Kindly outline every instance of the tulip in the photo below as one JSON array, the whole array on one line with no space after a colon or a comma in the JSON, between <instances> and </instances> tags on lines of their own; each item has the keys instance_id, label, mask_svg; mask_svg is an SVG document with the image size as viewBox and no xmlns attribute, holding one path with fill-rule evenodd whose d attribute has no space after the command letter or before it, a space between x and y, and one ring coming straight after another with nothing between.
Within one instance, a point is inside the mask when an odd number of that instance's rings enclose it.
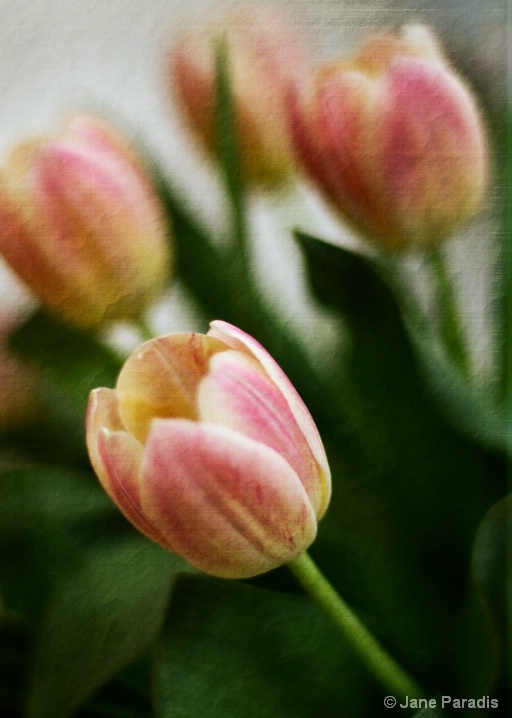
<instances>
[{"instance_id":1,"label":"tulip","mask_svg":"<svg viewBox=\"0 0 512 718\"><path fill-rule=\"evenodd\" d=\"M278 365L257 341L226 322L214 321L207 335L192 333L168 335L145 343L129 357L121 372L115 390L97 389L91 393L87 416L87 442L91 462L105 490L132 523L144 534L206 573L227 578L246 578L272 569L300 555L315 538L318 520L324 515L330 496L330 475L325 453L313 420L295 390Z\"/></svg>"},{"instance_id":2,"label":"tulip","mask_svg":"<svg viewBox=\"0 0 512 718\"><path fill-rule=\"evenodd\" d=\"M125 143L103 124L93 118L77 116L67 122L61 134L33 140L16 147L0 175L0 251L14 270L48 309L71 323L81 326L93 326L106 321L138 318L164 286L169 266L168 246L164 216L156 195L140 163Z\"/></svg>"},{"instance_id":3,"label":"tulip","mask_svg":"<svg viewBox=\"0 0 512 718\"><path fill-rule=\"evenodd\" d=\"M302 94L291 93L289 97L290 122L297 152L310 175L334 206L355 229L386 247L397 250L433 245L478 211L485 187L487 172L486 142L477 106L469 90L444 57L432 33L423 26L409 26L398 36L389 34L372 38L352 59L322 67Z\"/></svg>"},{"instance_id":4,"label":"tulip","mask_svg":"<svg viewBox=\"0 0 512 718\"><path fill-rule=\"evenodd\" d=\"M284 181L293 169L294 155L287 124L286 95L290 87L297 87L305 70L305 48L292 31L290 19L272 5L242 6L203 31L185 31L177 40L169 56L168 66L169 84L186 121L209 152L215 154L217 146L214 121L216 97L215 40L225 36L227 40L231 87L234 104L235 123L243 173L248 183L271 186Z\"/></svg>"}]
</instances>

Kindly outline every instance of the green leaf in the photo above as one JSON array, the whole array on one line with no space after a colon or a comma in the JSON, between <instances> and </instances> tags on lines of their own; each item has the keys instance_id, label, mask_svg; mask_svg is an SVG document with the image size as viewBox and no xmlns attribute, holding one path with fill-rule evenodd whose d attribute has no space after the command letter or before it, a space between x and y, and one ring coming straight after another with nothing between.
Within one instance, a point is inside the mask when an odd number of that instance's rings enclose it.
<instances>
[{"instance_id":1,"label":"green leaf","mask_svg":"<svg viewBox=\"0 0 512 718\"><path fill-rule=\"evenodd\" d=\"M92 334L66 324L41 310L37 310L26 322L17 328L10 338L10 346L20 359L32 366L38 371L41 378L41 392L42 404L31 428L31 432L20 435L21 448L26 452L31 449L39 460L61 463L75 463L78 459L85 465L84 418L88 395L91 389L101 386L114 386L122 362ZM66 441L62 441L62 436L66 436Z\"/></svg>"},{"instance_id":2,"label":"green leaf","mask_svg":"<svg viewBox=\"0 0 512 718\"><path fill-rule=\"evenodd\" d=\"M27 616L34 640L34 652L26 690L27 718L57 718L68 716L89 695L148 649L154 641L164 616L170 587L176 572L183 569L183 562L135 531L120 514L91 475L57 467L33 467L1 475L0 542L1 587L6 608Z\"/></svg>"},{"instance_id":3,"label":"green leaf","mask_svg":"<svg viewBox=\"0 0 512 718\"><path fill-rule=\"evenodd\" d=\"M446 501L457 486L457 499L461 489L465 492L465 515L470 514L471 492L475 493L474 511L479 516L504 493L506 485L506 469L504 460L480 448L459 434L433 396L432 387L426 383L417 349L412 342L393 292L371 260L304 235L298 236L306 255L310 277L315 292L321 301L336 309L344 319L350 339L349 351L339 360L338 389L337 393L345 404L367 453L386 471L397 477L408 473L408 489L421 490L415 498L434 498L432 488L436 485ZM436 501L436 511L442 508ZM473 523L470 537L476 527Z\"/></svg>"},{"instance_id":4,"label":"green leaf","mask_svg":"<svg viewBox=\"0 0 512 718\"><path fill-rule=\"evenodd\" d=\"M152 718L154 714L151 705L151 656L147 655L132 664L122 671L111 681L100 689L83 704L76 714L76 718Z\"/></svg>"},{"instance_id":5,"label":"green leaf","mask_svg":"<svg viewBox=\"0 0 512 718\"><path fill-rule=\"evenodd\" d=\"M30 649L30 634L26 623L18 616L11 614L3 614L0 618L0 715L12 718L21 718L22 712L22 706Z\"/></svg>"},{"instance_id":6,"label":"green leaf","mask_svg":"<svg viewBox=\"0 0 512 718\"><path fill-rule=\"evenodd\" d=\"M509 550L512 546L512 526L510 522L512 507L512 494L498 502L488 511L478 530L473 550L472 563L472 570L473 578L489 611L493 615L497 630L501 636L505 636L508 618L511 614L512 588L512 575L510 571L510 558Z\"/></svg>"},{"instance_id":7,"label":"green leaf","mask_svg":"<svg viewBox=\"0 0 512 718\"><path fill-rule=\"evenodd\" d=\"M341 714L354 717L371 715L370 706L382 705L382 696L374 693L364 670L333 630L327 618L305 597L268 591L239 583L200 577L184 577L177 582L156 660L155 704L158 718L169 718L173 716L211 718L267 718L272 715L281 718L338 718Z\"/></svg>"},{"instance_id":8,"label":"green leaf","mask_svg":"<svg viewBox=\"0 0 512 718\"><path fill-rule=\"evenodd\" d=\"M34 364L51 378L70 402L84 400L92 388L99 386L112 386L116 379L121 363L120 359L110 350L102 344L94 334L68 325L39 309L10 336L10 347L23 359Z\"/></svg>"},{"instance_id":9,"label":"green leaf","mask_svg":"<svg viewBox=\"0 0 512 718\"><path fill-rule=\"evenodd\" d=\"M472 553L471 570L472 585L469 593L467 607L461 622L461 654L458 658L461 667L462 679L467 687L478 693L489 693L495 689L505 667L506 656L511 654L510 635L507 627L512 613L512 574L510 562L510 550L512 546L512 526L511 522L512 494L498 502L487 512L477 531Z\"/></svg>"},{"instance_id":10,"label":"green leaf","mask_svg":"<svg viewBox=\"0 0 512 718\"><path fill-rule=\"evenodd\" d=\"M406 376L414 374L417 383L422 385L425 394L453 424L464 435L496 450L505 451L507 441L506 422L503 407L492 406L479 394L441 357L434 352L429 338L420 330L418 318L407 312L408 300L399 298L389 268L381 266L378 262L344 248L334 246L300 232L296 232L296 237L305 254L311 282L316 295L320 301L341 312L360 348L362 341L374 348L375 367L379 366L378 352L382 353L381 359L391 355L395 380L406 368Z\"/></svg>"},{"instance_id":11,"label":"green leaf","mask_svg":"<svg viewBox=\"0 0 512 718\"><path fill-rule=\"evenodd\" d=\"M65 575L56 584L41 623L37 637L33 671L28 691L27 706L27 718L57 718L68 715L89 695L147 649L155 639L162 622L174 571L182 565L179 560L140 535L131 532L125 535L109 537L88 549L82 565L71 574Z\"/></svg>"},{"instance_id":12,"label":"green leaf","mask_svg":"<svg viewBox=\"0 0 512 718\"><path fill-rule=\"evenodd\" d=\"M306 256L311 283L317 297L343 318L347 339L344 352L337 355L338 369L331 386L332 402L342 402L350 418L353 433L348 439L336 430L322 433L333 472L333 498L313 550L317 560L331 580L385 644L421 683L436 690L456 691L460 677L460 616L465 607L471 548L475 533L486 511L506 493L506 457L457 427L444 409L426 376L419 354L394 293L376 263L351 252L303 235L298 236Z\"/></svg>"},{"instance_id":13,"label":"green leaf","mask_svg":"<svg viewBox=\"0 0 512 718\"><path fill-rule=\"evenodd\" d=\"M7 609L27 616L33 625L37 621L56 579L79 566L82 558L78 528L89 523L101 525L104 515L111 516L115 511L95 478L85 472L57 467L32 467L5 472L0 475L0 580L3 599Z\"/></svg>"}]
</instances>

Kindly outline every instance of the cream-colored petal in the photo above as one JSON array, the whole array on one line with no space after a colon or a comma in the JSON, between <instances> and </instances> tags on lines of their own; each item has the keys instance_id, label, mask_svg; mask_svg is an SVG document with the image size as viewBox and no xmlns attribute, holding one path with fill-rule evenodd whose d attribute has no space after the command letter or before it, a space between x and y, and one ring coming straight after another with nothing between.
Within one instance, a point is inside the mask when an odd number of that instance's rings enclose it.
<instances>
[{"instance_id":1,"label":"cream-colored petal","mask_svg":"<svg viewBox=\"0 0 512 718\"><path fill-rule=\"evenodd\" d=\"M208 370L209 360L214 353L228 349L225 344L211 337L194 333L168 335L145 343L134 352L125 364L119 376L116 389L119 400L119 412L126 427L139 441L144 442L148 433L153 418L180 418L197 419L196 392L199 383Z\"/></svg>"},{"instance_id":2,"label":"cream-colored petal","mask_svg":"<svg viewBox=\"0 0 512 718\"><path fill-rule=\"evenodd\" d=\"M143 513L140 501L139 473L144 447L125 431L118 412L118 404L115 391L102 388L93 391L90 396L86 419L86 439L91 463L105 491L128 519L132 523L142 532L153 540L169 548L169 544Z\"/></svg>"},{"instance_id":3,"label":"cream-colored petal","mask_svg":"<svg viewBox=\"0 0 512 718\"><path fill-rule=\"evenodd\" d=\"M121 431L125 428L119 415L118 406L118 399L115 391L107 388L99 388L92 391L90 395L86 415L86 441L90 459L94 469L98 474L103 471L102 462L98 452L98 437L101 430L106 429L110 432Z\"/></svg>"}]
</instances>

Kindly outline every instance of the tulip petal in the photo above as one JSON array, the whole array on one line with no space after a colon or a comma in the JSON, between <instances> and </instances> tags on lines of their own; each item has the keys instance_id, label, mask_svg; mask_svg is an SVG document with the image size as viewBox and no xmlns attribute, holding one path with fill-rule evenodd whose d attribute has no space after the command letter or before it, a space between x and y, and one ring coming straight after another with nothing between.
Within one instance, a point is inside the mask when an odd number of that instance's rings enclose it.
<instances>
[{"instance_id":1,"label":"tulip petal","mask_svg":"<svg viewBox=\"0 0 512 718\"><path fill-rule=\"evenodd\" d=\"M122 155L100 154L90 148L78 147L64 140L42 144L34 157L34 172L39 178L39 184L70 213L74 214L88 227L97 245L97 250L115 258L119 252L116 243L110 241L113 233L117 236L122 232L127 233L127 240L136 246L142 238L150 240L163 232L163 220L155 200L141 171L136 172Z\"/></svg>"},{"instance_id":2,"label":"tulip petal","mask_svg":"<svg viewBox=\"0 0 512 718\"><path fill-rule=\"evenodd\" d=\"M331 478L330 469L322 442L315 424L307 408L292 384L280 367L266 350L252 337L236 327L224 321L217 320L210 323L210 328L208 335L221 341L234 349L242 352L254 358L262 367L285 399L293 416L299 427L322 473L322 483L324 490L323 500L317 511L317 517L321 518L329 502L331 487Z\"/></svg>"},{"instance_id":3,"label":"tulip petal","mask_svg":"<svg viewBox=\"0 0 512 718\"><path fill-rule=\"evenodd\" d=\"M6 189L2 186L0 190L0 250L3 256L29 288L51 307L56 308L63 307L70 299L69 283L62 280L58 272L55 260L49 256L44 245L39 236L32 231L24 214L17 205L16 200L12 197L11 186Z\"/></svg>"},{"instance_id":4,"label":"tulip petal","mask_svg":"<svg viewBox=\"0 0 512 718\"><path fill-rule=\"evenodd\" d=\"M146 439L153 418L178 418L197 419L196 393L199 383L208 371L209 361L214 353L228 349L225 344L211 337L196 333L186 333L169 335L147 342L134 352L125 364L119 376L116 388L119 400L119 411L126 429L142 442Z\"/></svg>"},{"instance_id":5,"label":"tulip petal","mask_svg":"<svg viewBox=\"0 0 512 718\"><path fill-rule=\"evenodd\" d=\"M168 270L168 244L165 240L165 227L162 215L141 171L136 172L122 155L100 154L88 147L75 146L63 140L41 145L32 159L31 176L33 183L34 223L43 226L50 252L59 253L60 264L78 291L92 303L96 300L101 310L107 306L112 314L128 316L133 313L131 306L136 307L146 303L145 296L151 297L162 285ZM101 293L90 292L93 285L100 287Z\"/></svg>"},{"instance_id":6,"label":"tulip petal","mask_svg":"<svg viewBox=\"0 0 512 718\"><path fill-rule=\"evenodd\" d=\"M283 395L256 361L240 351L230 350L211 357L209 374L200 384L198 392L198 404L201 420L220 424L273 448L288 461L299 477L315 510L321 509L324 499L324 491L319 468L303 435Z\"/></svg>"},{"instance_id":7,"label":"tulip petal","mask_svg":"<svg viewBox=\"0 0 512 718\"><path fill-rule=\"evenodd\" d=\"M398 58L391 67L378 110L380 118L380 168L379 179L395 202L394 211L399 217L404 229L419 244L431 241L433 237L444 235L473 213L481 198L486 180L486 151L484 138L476 107L469 93L456 76L450 73L440 64L409 58Z\"/></svg>"},{"instance_id":8,"label":"tulip petal","mask_svg":"<svg viewBox=\"0 0 512 718\"><path fill-rule=\"evenodd\" d=\"M87 446L92 465L104 489L125 515L139 530L153 540L170 549L169 543L144 515L140 502L139 471L144 447L124 430L118 412L115 391L107 389L97 389L91 393L87 412L86 425Z\"/></svg>"},{"instance_id":9,"label":"tulip petal","mask_svg":"<svg viewBox=\"0 0 512 718\"><path fill-rule=\"evenodd\" d=\"M12 151L2 173L2 191L19 215L18 228L11 221L2 223L0 241L6 257L20 276L50 309L78 325L95 325L107 319L132 318L145 308L164 285L169 266L169 246L163 212L141 164L137 164L129 148L120 141L115 142L105 130L102 138L99 123L74 120L59 138L39 138L21 144ZM22 228L25 236L19 241L12 237L21 236Z\"/></svg>"},{"instance_id":10,"label":"tulip petal","mask_svg":"<svg viewBox=\"0 0 512 718\"><path fill-rule=\"evenodd\" d=\"M172 419L153 421L143 460L143 486L142 505L145 513L178 553L196 567L210 574L228 578L245 578L270 570L294 558L308 547L316 535L316 519L307 495L298 477L285 459L272 449L227 428L211 424Z\"/></svg>"},{"instance_id":11,"label":"tulip petal","mask_svg":"<svg viewBox=\"0 0 512 718\"><path fill-rule=\"evenodd\" d=\"M486 142L477 107L468 89L452 70L432 32L423 25L411 25L398 34L386 33L372 37L352 58L320 68L309 91L300 98L292 96L289 102L290 125L297 151L312 177L339 211L364 235L395 250L436 243L476 212L482 197L488 175Z\"/></svg>"},{"instance_id":12,"label":"tulip petal","mask_svg":"<svg viewBox=\"0 0 512 718\"><path fill-rule=\"evenodd\" d=\"M364 231L388 237L394 235L389 208L374 191L373 180L377 125L372 107L376 84L374 80L370 80L361 73L350 70L332 78L319 89L316 100L315 128L324 177L330 191L331 198L342 208L347 219Z\"/></svg>"}]
</instances>

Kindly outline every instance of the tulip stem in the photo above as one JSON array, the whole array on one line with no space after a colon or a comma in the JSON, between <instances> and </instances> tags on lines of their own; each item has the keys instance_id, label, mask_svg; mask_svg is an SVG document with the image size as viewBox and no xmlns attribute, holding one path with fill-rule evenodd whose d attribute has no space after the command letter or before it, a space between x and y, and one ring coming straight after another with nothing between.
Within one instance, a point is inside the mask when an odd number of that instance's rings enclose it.
<instances>
[{"instance_id":1,"label":"tulip stem","mask_svg":"<svg viewBox=\"0 0 512 718\"><path fill-rule=\"evenodd\" d=\"M452 284L442 254L438 248L432 247L426 252L434 282L435 296L442 340L448 355L466 378L469 373L469 366L468 357L460 325Z\"/></svg>"},{"instance_id":2,"label":"tulip stem","mask_svg":"<svg viewBox=\"0 0 512 718\"><path fill-rule=\"evenodd\" d=\"M135 322L135 325L139 333L142 340L147 341L154 339L155 335L146 321L142 318L138 318Z\"/></svg>"},{"instance_id":3,"label":"tulip stem","mask_svg":"<svg viewBox=\"0 0 512 718\"><path fill-rule=\"evenodd\" d=\"M395 697L403 699L407 696L416 698L425 697L425 693L420 687L380 644L353 612L321 572L308 554L306 551L288 564L289 568L300 583L337 626L346 640L364 663L378 682Z\"/></svg>"},{"instance_id":4,"label":"tulip stem","mask_svg":"<svg viewBox=\"0 0 512 718\"><path fill-rule=\"evenodd\" d=\"M217 94L216 98L215 117L216 140L225 184L231 207L234 242L232 249L232 258L234 265L238 263L241 275L246 281L250 279L249 232L246 213L246 197L235 115L235 104L232 94L227 39L224 35L218 40L215 50Z\"/></svg>"}]
</instances>

